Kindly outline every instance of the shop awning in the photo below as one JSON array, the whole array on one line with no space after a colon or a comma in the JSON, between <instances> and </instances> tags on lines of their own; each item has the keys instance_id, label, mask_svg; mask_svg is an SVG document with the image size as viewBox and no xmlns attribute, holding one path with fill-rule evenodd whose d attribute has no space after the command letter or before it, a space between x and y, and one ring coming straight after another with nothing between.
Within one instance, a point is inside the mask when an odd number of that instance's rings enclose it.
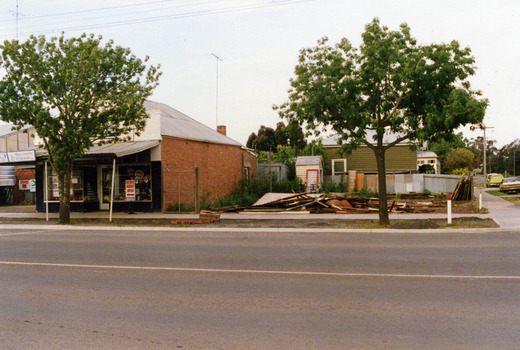
<instances>
[{"instance_id":1,"label":"shop awning","mask_svg":"<svg viewBox=\"0 0 520 350\"><path fill-rule=\"evenodd\" d=\"M121 157L141 152L152 148L159 145L160 141L156 140L154 141L141 141L125 142L121 142L110 144L100 145L96 145L92 147L87 151L85 153L86 156L104 156Z\"/></svg>"},{"instance_id":2,"label":"shop awning","mask_svg":"<svg viewBox=\"0 0 520 350\"><path fill-rule=\"evenodd\" d=\"M116 158L125 156L141 152L152 148L160 145L160 141L156 140L151 141L137 141L121 142L110 144L99 145L95 145L85 152L85 155L79 159L86 159L91 158L95 159L104 158ZM42 149L38 149L36 152L36 156L42 158L47 158L47 152Z\"/></svg>"}]
</instances>

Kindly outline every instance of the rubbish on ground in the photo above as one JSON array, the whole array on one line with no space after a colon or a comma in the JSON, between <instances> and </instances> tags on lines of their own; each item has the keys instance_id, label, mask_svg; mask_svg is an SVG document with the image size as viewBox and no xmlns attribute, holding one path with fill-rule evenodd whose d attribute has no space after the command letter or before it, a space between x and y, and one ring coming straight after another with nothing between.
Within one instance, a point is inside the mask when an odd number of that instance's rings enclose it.
<instances>
[{"instance_id":1,"label":"rubbish on ground","mask_svg":"<svg viewBox=\"0 0 520 350\"><path fill-rule=\"evenodd\" d=\"M251 206L239 206L218 209L222 212L261 213L290 212L329 213L373 213L379 210L379 198L368 198L343 194L317 194L304 192L295 194L281 193L268 193ZM393 196L388 196L388 208L390 212L399 213L417 213L434 212L439 208L446 207L446 200L442 199L432 198L426 194L419 193L415 194L411 194L403 197L412 197L412 199Z\"/></svg>"}]
</instances>

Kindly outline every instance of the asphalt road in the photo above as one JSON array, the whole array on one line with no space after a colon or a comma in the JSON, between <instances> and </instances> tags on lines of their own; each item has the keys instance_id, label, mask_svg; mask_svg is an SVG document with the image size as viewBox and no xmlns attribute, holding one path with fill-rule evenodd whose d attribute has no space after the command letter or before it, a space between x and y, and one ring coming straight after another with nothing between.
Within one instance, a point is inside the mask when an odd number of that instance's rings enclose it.
<instances>
[{"instance_id":1,"label":"asphalt road","mask_svg":"<svg viewBox=\"0 0 520 350\"><path fill-rule=\"evenodd\" d=\"M520 238L519 233L465 234L444 233L440 234L407 232L402 234L251 233L107 232L97 229L93 231L3 230L0 234L0 349L344 349L348 348L471 349L517 348L520 337Z\"/></svg>"}]
</instances>

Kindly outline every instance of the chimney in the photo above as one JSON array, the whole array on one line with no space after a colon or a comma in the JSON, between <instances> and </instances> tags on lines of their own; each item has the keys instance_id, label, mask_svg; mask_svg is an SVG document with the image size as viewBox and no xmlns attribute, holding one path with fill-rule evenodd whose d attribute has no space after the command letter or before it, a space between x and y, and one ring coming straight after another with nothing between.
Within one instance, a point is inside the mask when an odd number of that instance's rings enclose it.
<instances>
[{"instance_id":1,"label":"chimney","mask_svg":"<svg viewBox=\"0 0 520 350\"><path fill-rule=\"evenodd\" d=\"M224 125L218 125L217 128L217 132L218 132L223 135L226 136L226 126Z\"/></svg>"}]
</instances>

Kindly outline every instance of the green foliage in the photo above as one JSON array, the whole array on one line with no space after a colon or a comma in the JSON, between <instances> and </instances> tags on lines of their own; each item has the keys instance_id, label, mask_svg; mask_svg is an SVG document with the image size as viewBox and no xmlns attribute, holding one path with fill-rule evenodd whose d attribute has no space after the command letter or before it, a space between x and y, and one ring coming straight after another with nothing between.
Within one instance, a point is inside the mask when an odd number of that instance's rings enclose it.
<instances>
[{"instance_id":1,"label":"green foliage","mask_svg":"<svg viewBox=\"0 0 520 350\"><path fill-rule=\"evenodd\" d=\"M305 136L302 129L298 123L290 122L287 126L282 122L278 122L275 130L269 127L263 126L260 127L258 134L252 133L249 137L246 144L247 147L260 151L277 153L280 146L285 147L289 147L297 151L303 149L306 145Z\"/></svg>"},{"instance_id":2,"label":"green foliage","mask_svg":"<svg viewBox=\"0 0 520 350\"><path fill-rule=\"evenodd\" d=\"M434 196L434 198L439 199L445 199L447 198L447 194L445 193L435 193Z\"/></svg>"},{"instance_id":3,"label":"green foliage","mask_svg":"<svg viewBox=\"0 0 520 350\"><path fill-rule=\"evenodd\" d=\"M441 171L446 172L445 163L448 154L452 149L461 148L465 148L469 147L469 141L463 137L462 133L457 134L448 134L442 138L438 138L437 140L430 143L429 148L432 152L436 153L439 158L441 165Z\"/></svg>"},{"instance_id":4,"label":"green foliage","mask_svg":"<svg viewBox=\"0 0 520 350\"><path fill-rule=\"evenodd\" d=\"M339 183L329 182L328 183L324 183L321 189L320 188L320 192L327 193L345 193L347 190L347 185L343 183Z\"/></svg>"},{"instance_id":5,"label":"green foliage","mask_svg":"<svg viewBox=\"0 0 520 350\"><path fill-rule=\"evenodd\" d=\"M302 186L298 179L277 181L273 174L272 183L272 192L269 188L269 180L268 175L254 181L242 183L242 186L237 186L231 195L227 197L220 198L210 206L213 208L217 208L239 206L247 206L253 204L264 195L269 192L282 193L302 192L303 190Z\"/></svg>"},{"instance_id":6,"label":"green foliage","mask_svg":"<svg viewBox=\"0 0 520 350\"><path fill-rule=\"evenodd\" d=\"M363 189L359 191L356 188L355 191L354 190L353 195L366 198L374 198L379 197L379 194L377 192L373 192L365 189Z\"/></svg>"},{"instance_id":7,"label":"green foliage","mask_svg":"<svg viewBox=\"0 0 520 350\"><path fill-rule=\"evenodd\" d=\"M84 34L80 37L67 39L63 35L48 40L43 36L32 36L26 41L21 43L17 40L5 41L0 47L1 52L0 65L3 71L0 87L0 115L3 120L12 123L20 128L26 125L32 125L41 139L51 165L58 175L60 191L60 222L70 221L69 205L70 195L70 186L63 185L69 183L74 159L83 156L87 150L97 142L102 144L130 139L132 133L139 134L144 128L148 117L143 104L157 85L160 74L157 67L145 65L149 58L142 60L132 55L129 49L116 46L111 40L102 46L102 38Z\"/></svg>"},{"instance_id":8,"label":"green foliage","mask_svg":"<svg viewBox=\"0 0 520 350\"><path fill-rule=\"evenodd\" d=\"M452 149L448 154L445 161L445 167L447 170L452 172L458 169L465 169L466 173L468 169L473 169L475 165L475 156L473 152L465 148L459 148L455 149Z\"/></svg>"},{"instance_id":9,"label":"green foliage","mask_svg":"<svg viewBox=\"0 0 520 350\"><path fill-rule=\"evenodd\" d=\"M464 175L468 175L469 171L468 168L456 168L458 169L453 169L451 172L452 175L460 175L460 176Z\"/></svg>"},{"instance_id":10,"label":"green foliage","mask_svg":"<svg viewBox=\"0 0 520 350\"><path fill-rule=\"evenodd\" d=\"M195 211L195 207L193 205L189 205L181 202L182 203L174 203L172 202L168 204L166 208L166 211L173 212L193 212Z\"/></svg>"},{"instance_id":11,"label":"green foliage","mask_svg":"<svg viewBox=\"0 0 520 350\"><path fill-rule=\"evenodd\" d=\"M363 42L358 50L347 39L343 39L334 46L329 46L327 37L319 40L317 47L301 49L298 64L295 68L295 78L290 80L289 102L278 107L281 117L305 125L310 132L318 134L323 130L332 130L340 135L346 153L350 152L363 144L372 149L376 157L379 173L386 173L385 156L387 149L405 140L415 144L437 139L463 125L482 123L488 101L480 97L480 92L472 90L468 79L474 72L474 59L469 48L461 48L457 41L447 44L418 45L416 39L411 36L410 29L406 24L402 24L398 31L391 31L375 18L366 28L362 36ZM388 213L386 209L386 181L379 181L380 201L380 224L388 225ZM397 136L391 143L385 143L383 139L388 132Z\"/></svg>"}]
</instances>

